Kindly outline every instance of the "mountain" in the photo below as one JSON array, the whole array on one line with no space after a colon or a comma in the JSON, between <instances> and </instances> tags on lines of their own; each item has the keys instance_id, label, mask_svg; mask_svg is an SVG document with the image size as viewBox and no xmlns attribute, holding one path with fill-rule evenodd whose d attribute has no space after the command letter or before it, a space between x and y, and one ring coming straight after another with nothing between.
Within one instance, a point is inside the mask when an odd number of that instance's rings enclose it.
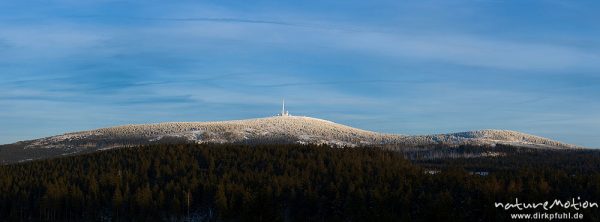
<instances>
[{"instance_id":1,"label":"mountain","mask_svg":"<svg viewBox=\"0 0 600 222\"><path fill-rule=\"evenodd\" d=\"M278 116L272 117L242 120L211 122L176 122L152 124L128 125L77 132L9 144L0 146L0 163L8 163L59 156L91 152L119 147L128 147L146 144L169 143L225 143L248 144L287 144L291 143L308 144L326 144L340 147L349 146L359 146L416 147L441 145L456 146L465 144L472 145L489 145L504 144L534 148L551 148L555 149L572 148L578 148L576 146L518 132L505 130L485 130L446 134L414 136L378 133L359 129L316 118L295 116Z\"/></svg>"}]
</instances>

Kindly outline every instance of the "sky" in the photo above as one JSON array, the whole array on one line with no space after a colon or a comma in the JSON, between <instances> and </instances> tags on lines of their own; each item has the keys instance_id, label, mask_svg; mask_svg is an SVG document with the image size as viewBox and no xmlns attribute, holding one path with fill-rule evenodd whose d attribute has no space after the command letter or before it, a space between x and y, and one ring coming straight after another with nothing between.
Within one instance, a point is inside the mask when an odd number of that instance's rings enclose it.
<instances>
[{"instance_id":1,"label":"sky","mask_svg":"<svg viewBox=\"0 0 600 222\"><path fill-rule=\"evenodd\" d=\"M271 116L278 112L283 97L291 114L320 118L372 131L413 135L455 132L483 129L504 129L520 131L583 146L600 148L600 12L600 1L534 0L378 1L290 1L216 1L21 0L17 1L0 1L0 144L115 125L181 121L209 121L253 118Z\"/></svg>"}]
</instances>

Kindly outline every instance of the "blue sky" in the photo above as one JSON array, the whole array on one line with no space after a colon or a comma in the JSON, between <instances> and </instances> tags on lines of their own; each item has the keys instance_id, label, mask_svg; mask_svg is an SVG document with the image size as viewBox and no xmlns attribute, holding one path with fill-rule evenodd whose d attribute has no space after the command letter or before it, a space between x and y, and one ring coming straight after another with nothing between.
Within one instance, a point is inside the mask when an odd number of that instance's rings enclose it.
<instances>
[{"instance_id":1,"label":"blue sky","mask_svg":"<svg viewBox=\"0 0 600 222\"><path fill-rule=\"evenodd\" d=\"M285 96L290 113L321 118L360 128L382 132L408 134L429 134L494 128L516 130L589 147L600 147L600 16L599 1L513 1L491 0L447 1L116 1L107 0L87 1L73 0L43 1L0 1L0 144L76 131L123 124L171 121L201 121L239 119L269 116L278 111L281 98Z\"/></svg>"}]
</instances>

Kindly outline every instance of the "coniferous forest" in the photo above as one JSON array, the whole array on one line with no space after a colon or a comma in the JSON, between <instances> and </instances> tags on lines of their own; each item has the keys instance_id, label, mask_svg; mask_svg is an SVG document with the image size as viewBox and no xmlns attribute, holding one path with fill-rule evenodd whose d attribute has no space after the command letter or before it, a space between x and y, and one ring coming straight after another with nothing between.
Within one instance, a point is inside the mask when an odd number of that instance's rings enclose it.
<instances>
[{"instance_id":1,"label":"coniferous forest","mask_svg":"<svg viewBox=\"0 0 600 222\"><path fill-rule=\"evenodd\" d=\"M411 158L405 153L376 148L335 148L313 145L273 145L182 144L178 145L154 145L110 150L89 154L0 166L0 221L510 221L508 211L494 207L494 202L514 202L515 196L524 201L551 201L555 199L569 200L577 197L594 202L600 201L600 152L587 150L571 151L526 149L504 146L493 148L510 154L496 157L458 158ZM599 221L600 217L599 208L590 208L577 211L585 216L583 221ZM471 147L458 147L451 152L467 153L491 148Z\"/></svg>"}]
</instances>

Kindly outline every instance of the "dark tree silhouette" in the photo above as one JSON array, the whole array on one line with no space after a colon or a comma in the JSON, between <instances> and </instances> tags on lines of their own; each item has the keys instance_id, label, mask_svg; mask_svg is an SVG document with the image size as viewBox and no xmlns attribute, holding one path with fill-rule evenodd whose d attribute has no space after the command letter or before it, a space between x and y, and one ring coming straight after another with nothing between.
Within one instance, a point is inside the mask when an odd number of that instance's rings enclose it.
<instances>
[{"instance_id":1,"label":"dark tree silhouette","mask_svg":"<svg viewBox=\"0 0 600 222\"><path fill-rule=\"evenodd\" d=\"M541 201L581 197L591 201L600 201L600 153L592 150L571 151L526 149L507 146L489 147L441 147L436 152L455 153L454 158L414 158L412 162L405 158L411 154L376 148L336 148L312 145L250 145L181 144L177 145L156 145L118 149L83 155L0 166L0 221L174 221L186 219L220 221L509 221L509 213L493 207L494 202L512 202L516 196L522 201ZM600 220L598 208L581 210L587 220ZM471 153L482 153L490 150L507 154L495 157L472 157ZM428 155L411 155L423 157Z\"/></svg>"}]
</instances>

